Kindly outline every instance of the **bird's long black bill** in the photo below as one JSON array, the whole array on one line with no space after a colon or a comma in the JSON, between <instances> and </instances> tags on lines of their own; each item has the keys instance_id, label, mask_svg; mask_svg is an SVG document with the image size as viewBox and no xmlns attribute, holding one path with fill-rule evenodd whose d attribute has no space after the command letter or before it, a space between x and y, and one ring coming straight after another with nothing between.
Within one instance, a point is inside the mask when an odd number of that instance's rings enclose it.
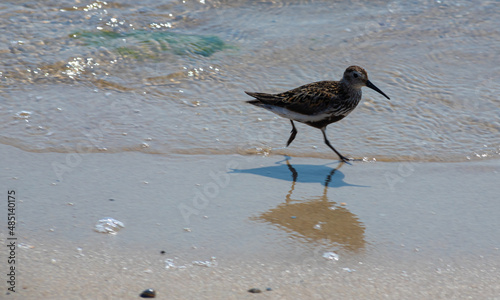
<instances>
[{"instance_id":1,"label":"bird's long black bill","mask_svg":"<svg viewBox=\"0 0 500 300\"><path fill-rule=\"evenodd\" d=\"M390 100L390 98L383 92L368 80L366 83L366 86L376 91L384 96L388 99Z\"/></svg>"}]
</instances>

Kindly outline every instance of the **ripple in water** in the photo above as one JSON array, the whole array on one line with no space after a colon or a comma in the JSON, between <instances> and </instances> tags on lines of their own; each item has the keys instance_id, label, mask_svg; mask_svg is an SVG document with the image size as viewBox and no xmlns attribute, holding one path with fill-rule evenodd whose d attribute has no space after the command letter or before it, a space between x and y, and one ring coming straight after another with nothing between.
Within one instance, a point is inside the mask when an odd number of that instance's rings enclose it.
<instances>
[{"instance_id":1,"label":"ripple in water","mask_svg":"<svg viewBox=\"0 0 500 300\"><path fill-rule=\"evenodd\" d=\"M98 1L93 4L73 7L73 2L49 2L36 6L9 4L0 13L1 40L0 57L5 67L1 72L2 98L0 104L0 142L29 151L46 152L107 152L138 151L155 154L203 154L286 155L337 159L323 143L321 133L299 123L299 134L291 147L283 148L291 128L288 121L246 105L244 91L280 92L314 81L339 79L347 65L357 64L367 69L371 80L392 98L388 101L365 89L362 103L348 118L329 126L327 132L333 145L347 156L382 161L464 161L470 159L498 158L500 154L498 113L500 106L498 99L500 68L500 32L493 3L476 1L455 3L422 2L412 3L397 1L363 4L353 10L350 4L338 2L278 1L271 5L244 2L169 3L143 2L141 7L127 0L119 4ZM199 54L193 39L216 36L218 41L230 46ZM24 26L11 27L13 19ZM78 33L80 38L70 37Z\"/></svg>"}]
</instances>

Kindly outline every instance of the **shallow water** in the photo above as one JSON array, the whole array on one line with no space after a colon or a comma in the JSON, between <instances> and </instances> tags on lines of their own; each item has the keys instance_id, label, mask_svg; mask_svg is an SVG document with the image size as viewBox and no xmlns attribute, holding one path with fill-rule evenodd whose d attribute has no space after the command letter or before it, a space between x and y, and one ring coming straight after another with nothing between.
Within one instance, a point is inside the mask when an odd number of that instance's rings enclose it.
<instances>
[{"instance_id":1,"label":"shallow water","mask_svg":"<svg viewBox=\"0 0 500 300\"><path fill-rule=\"evenodd\" d=\"M500 158L500 102L496 93L500 90L500 22L497 17L500 9L494 1L417 1L410 3L400 1L363 3L356 1L177 1L142 1L140 5L133 1L27 1L0 4L0 79L0 143L35 152L108 152L139 151L161 154L287 154L292 156L338 158L324 145L319 130L299 124L297 138L289 148L283 148L291 129L288 121L243 103L250 98L243 91L279 92L310 82L322 80L338 80L347 66L355 64L367 69L371 81L391 97L390 101L366 88L362 103L349 117L327 128L331 142L344 155L368 160L463 161L474 159Z\"/></svg>"}]
</instances>

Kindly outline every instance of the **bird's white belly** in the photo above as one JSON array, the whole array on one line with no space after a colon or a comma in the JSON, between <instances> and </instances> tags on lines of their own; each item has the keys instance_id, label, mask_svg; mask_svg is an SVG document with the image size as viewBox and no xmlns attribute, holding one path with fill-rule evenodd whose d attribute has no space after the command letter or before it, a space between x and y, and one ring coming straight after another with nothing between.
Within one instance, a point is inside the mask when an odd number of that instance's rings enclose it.
<instances>
[{"instance_id":1,"label":"bird's white belly","mask_svg":"<svg viewBox=\"0 0 500 300\"><path fill-rule=\"evenodd\" d=\"M270 106L266 106L265 108L282 117L286 118L300 122L306 123L309 122L316 122L321 121L327 119L331 116L331 113L320 113L312 115L300 114L302 113L295 112L282 107Z\"/></svg>"}]
</instances>

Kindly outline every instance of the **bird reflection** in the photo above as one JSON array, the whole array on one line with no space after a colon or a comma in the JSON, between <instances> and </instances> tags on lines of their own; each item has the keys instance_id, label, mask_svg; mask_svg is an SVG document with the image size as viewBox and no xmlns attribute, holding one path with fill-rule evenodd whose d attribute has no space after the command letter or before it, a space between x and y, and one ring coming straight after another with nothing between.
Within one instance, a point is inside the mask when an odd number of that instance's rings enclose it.
<instances>
[{"instance_id":1,"label":"bird reflection","mask_svg":"<svg viewBox=\"0 0 500 300\"><path fill-rule=\"evenodd\" d=\"M241 173L252 173L286 180L284 174L284 168L288 169L288 180L292 179L291 187L285 197L285 202L251 219L274 224L286 231L294 238L307 242L334 245L349 251L358 251L364 248L366 243L364 237L365 227L358 217L343 206L329 200L327 194L329 187L355 186L361 187L343 182L344 176L339 170L344 163L342 161L335 169L324 166L300 165L293 166L287 157L285 163L277 166L234 171ZM294 199L293 195L297 182L319 182L319 175L322 179L323 190L321 196L313 196L306 199Z\"/></svg>"}]
</instances>

